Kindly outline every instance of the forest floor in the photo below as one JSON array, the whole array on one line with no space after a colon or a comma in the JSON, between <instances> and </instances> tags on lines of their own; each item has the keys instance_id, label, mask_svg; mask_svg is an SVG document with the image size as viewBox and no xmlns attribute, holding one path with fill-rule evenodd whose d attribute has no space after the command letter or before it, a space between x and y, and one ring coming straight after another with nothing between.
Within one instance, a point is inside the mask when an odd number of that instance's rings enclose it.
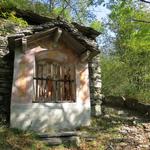
<instances>
[{"instance_id":1,"label":"forest floor","mask_svg":"<svg viewBox=\"0 0 150 150\"><path fill-rule=\"evenodd\" d=\"M104 107L104 113L103 117L98 118L94 120L92 126L86 129L86 131L91 132L91 135L95 135L96 137L95 141L90 142L85 144L88 148L83 148L84 150L88 149L91 150L150 150L150 118L145 118L142 116L131 110L124 110L117 108Z\"/></svg>"},{"instance_id":2,"label":"forest floor","mask_svg":"<svg viewBox=\"0 0 150 150\"><path fill-rule=\"evenodd\" d=\"M88 134L88 136L81 139L80 143L78 147L69 147L65 145L61 145L56 147L49 147L47 146L36 137L38 136L34 133L16 130L17 129L11 129L1 126L0 129L0 150L150 150L150 119L141 117L139 115L132 111L115 108L105 107L103 111L103 116L98 118L94 118L90 127L82 128L78 129L84 133Z\"/></svg>"}]
</instances>

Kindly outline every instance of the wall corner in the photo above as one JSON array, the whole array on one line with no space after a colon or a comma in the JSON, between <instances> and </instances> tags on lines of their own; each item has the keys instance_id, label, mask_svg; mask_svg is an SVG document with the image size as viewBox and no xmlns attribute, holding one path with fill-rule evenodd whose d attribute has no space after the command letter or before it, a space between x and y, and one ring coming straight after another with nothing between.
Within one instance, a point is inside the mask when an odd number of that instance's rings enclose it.
<instances>
[{"instance_id":1,"label":"wall corner","mask_svg":"<svg viewBox=\"0 0 150 150\"><path fill-rule=\"evenodd\" d=\"M90 85L90 89L91 105L91 116L96 116L96 117L101 115L102 111L101 113L102 96L101 91L102 85L101 78L101 74L100 59L100 54L99 54L93 58L89 63L89 73Z\"/></svg>"}]
</instances>

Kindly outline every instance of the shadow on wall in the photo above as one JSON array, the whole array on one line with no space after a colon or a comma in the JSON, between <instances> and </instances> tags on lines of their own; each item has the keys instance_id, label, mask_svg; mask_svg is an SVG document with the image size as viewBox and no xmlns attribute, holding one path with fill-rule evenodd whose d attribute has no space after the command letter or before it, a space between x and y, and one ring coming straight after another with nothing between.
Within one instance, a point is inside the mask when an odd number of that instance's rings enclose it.
<instances>
[{"instance_id":1,"label":"shadow on wall","mask_svg":"<svg viewBox=\"0 0 150 150\"><path fill-rule=\"evenodd\" d=\"M13 53L9 54L6 55L2 57L0 55L0 123L9 125L10 113L10 104L11 94L12 84L13 68Z\"/></svg>"},{"instance_id":2,"label":"shadow on wall","mask_svg":"<svg viewBox=\"0 0 150 150\"><path fill-rule=\"evenodd\" d=\"M24 102L24 99L29 100L31 99L31 94L29 93L33 93L31 91L32 84L34 83L32 83L33 77L33 61L30 60L33 60L25 57L26 56L21 56L21 58L16 61L14 75L14 80L15 82L13 84L12 97L12 101L19 102ZM21 98L21 101L20 100Z\"/></svg>"},{"instance_id":3,"label":"shadow on wall","mask_svg":"<svg viewBox=\"0 0 150 150\"><path fill-rule=\"evenodd\" d=\"M78 105L74 103L70 104L66 103L60 104L54 104L56 103L50 104L45 104L33 104L32 106L30 105L16 105L12 106L11 119L11 127L20 128L26 130L26 129L31 130L35 130L43 132L46 131L61 130L61 129L65 130L72 129L79 126L86 126L90 124L90 109L89 109L78 104Z\"/></svg>"}]
</instances>

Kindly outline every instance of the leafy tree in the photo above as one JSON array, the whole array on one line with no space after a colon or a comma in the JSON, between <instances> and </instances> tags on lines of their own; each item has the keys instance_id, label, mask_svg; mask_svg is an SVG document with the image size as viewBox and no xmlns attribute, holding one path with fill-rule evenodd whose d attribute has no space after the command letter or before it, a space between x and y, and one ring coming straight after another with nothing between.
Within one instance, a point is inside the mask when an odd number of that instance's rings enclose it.
<instances>
[{"instance_id":1,"label":"leafy tree","mask_svg":"<svg viewBox=\"0 0 150 150\"><path fill-rule=\"evenodd\" d=\"M16 8L27 10L31 10L35 12L36 13L46 16L55 17L59 16L64 18L70 22L73 21L77 22L81 24L85 24L89 26L92 22L92 27L97 28L97 30L101 30L101 23L99 23L96 19L96 17L93 12L90 8L94 6L96 6L102 3L104 1L102 0L61 0L3 0L0 2L0 6L3 7L10 9L9 8L17 7Z\"/></svg>"},{"instance_id":2,"label":"leafy tree","mask_svg":"<svg viewBox=\"0 0 150 150\"><path fill-rule=\"evenodd\" d=\"M109 61L112 62L111 64L107 64L111 66L110 69L114 65L113 63L124 64L120 69L117 80L114 80L114 77L110 78L108 82L103 76L104 83L103 84L105 90L108 89L107 93L113 94L114 89L115 88L107 85L114 81L115 87L119 91L114 94L121 95L133 96L141 99L150 100L150 94L146 91L150 90L149 80L150 76L150 48L149 50L150 42L150 24L144 21L150 20L150 12L146 10L144 5L135 1L131 0L123 1L116 0L108 5L112 11L109 17L110 18L109 23L111 31L113 31L115 35L114 44L115 48L109 57L110 57ZM111 72L109 69L104 73L104 75ZM114 70L118 71L118 67L114 66ZM122 76L123 81L119 80L119 76ZM104 65L106 60L103 59ZM122 84L118 84L118 80ZM105 88L106 84L107 86L109 87ZM116 57L118 58L116 61Z\"/></svg>"},{"instance_id":3,"label":"leafy tree","mask_svg":"<svg viewBox=\"0 0 150 150\"><path fill-rule=\"evenodd\" d=\"M90 28L91 27L96 30L100 32L102 32L104 30L103 27L102 23L100 21L96 20L95 20L90 24Z\"/></svg>"}]
</instances>

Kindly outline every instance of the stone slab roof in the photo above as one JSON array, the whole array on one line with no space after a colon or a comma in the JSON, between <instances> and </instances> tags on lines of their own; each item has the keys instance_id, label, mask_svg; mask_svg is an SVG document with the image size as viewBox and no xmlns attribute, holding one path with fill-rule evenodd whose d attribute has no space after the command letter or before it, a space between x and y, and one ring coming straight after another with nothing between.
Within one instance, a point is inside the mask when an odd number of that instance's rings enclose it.
<instances>
[{"instance_id":1,"label":"stone slab roof","mask_svg":"<svg viewBox=\"0 0 150 150\"><path fill-rule=\"evenodd\" d=\"M18 32L14 35L9 35L8 38L21 38L19 37L24 36L28 37L47 30L55 28L60 28L65 31L74 39L80 44L84 47L85 50L95 53L94 55L98 54L100 51L98 47L98 45L96 41L96 37L101 34L101 33L95 30L90 27L86 27L74 22L70 23L69 23L64 20L59 18L59 17L55 19L39 15L30 11L26 11L20 10L15 8L16 16L19 17L23 18L25 20L30 24L33 24L31 25L25 29Z\"/></svg>"}]
</instances>

